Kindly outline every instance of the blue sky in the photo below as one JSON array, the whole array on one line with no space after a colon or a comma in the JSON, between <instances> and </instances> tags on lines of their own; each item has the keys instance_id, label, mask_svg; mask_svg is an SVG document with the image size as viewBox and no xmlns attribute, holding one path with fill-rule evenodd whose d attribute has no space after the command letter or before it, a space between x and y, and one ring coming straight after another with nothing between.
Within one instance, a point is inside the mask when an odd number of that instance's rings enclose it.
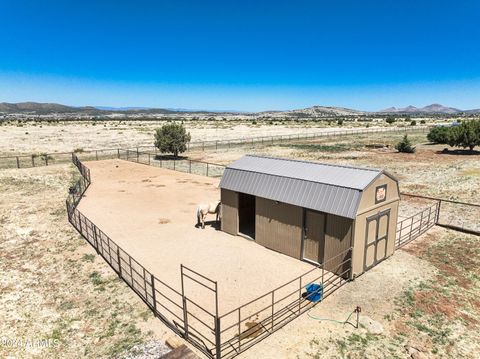
<instances>
[{"instance_id":1,"label":"blue sky","mask_svg":"<svg viewBox=\"0 0 480 359\"><path fill-rule=\"evenodd\" d=\"M144 106L178 108L255 110L300 108L315 105L331 105L376 110L391 106L426 105L435 102L466 109L480 107L480 2L475 0L326 1L224 1L88 1L50 1L0 0L0 101L16 102L25 101L57 102L73 105Z\"/></svg>"}]
</instances>

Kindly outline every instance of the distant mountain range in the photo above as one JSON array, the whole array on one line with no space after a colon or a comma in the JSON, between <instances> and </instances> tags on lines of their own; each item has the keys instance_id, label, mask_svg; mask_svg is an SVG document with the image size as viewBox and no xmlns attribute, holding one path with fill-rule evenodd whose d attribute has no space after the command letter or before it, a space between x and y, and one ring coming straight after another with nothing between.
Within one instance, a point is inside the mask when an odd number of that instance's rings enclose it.
<instances>
[{"instance_id":1,"label":"distant mountain range","mask_svg":"<svg viewBox=\"0 0 480 359\"><path fill-rule=\"evenodd\" d=\"M164 115L185 114L190 114L217 115L221 114L242 115L249 115L269 117L317 117L340 116L370 115L397 114L448 114L471 113L480 113L480 109L466 110L462 110L437 104L433 104L420 108L414 106L410 106L402 108L391 107L380 111L373 112L369 112L339 107L319 106L315 106L307 108L284 111L266 111L253 113L249 113L232 111L206 111L182 109L169 109L142 107L98 107L90 106L76 107L53 103L39 103L33 102L11 103L2 102L0 105L0 113L7 114L42 115L49 115L60 114L96 116L119 114L139 115L143 114L150 115L160 114Z\"/></svg>"},{"instance_id":2,"label":"distant mountain range","mask_svg":"<svg viewBox=\"0 0 480 359\"><path fill-rule=\"evenodd\" d=\"M414 114L418 113L433 114L457 114L461 112L479 112L479 109L473 110L468 110L466 111L451 107L447 107L440 104L433 104L420 108L413 106L409 106L402 108L390 107L379 112L386 113L403 113Z\"/></svg>"}]
</instances>

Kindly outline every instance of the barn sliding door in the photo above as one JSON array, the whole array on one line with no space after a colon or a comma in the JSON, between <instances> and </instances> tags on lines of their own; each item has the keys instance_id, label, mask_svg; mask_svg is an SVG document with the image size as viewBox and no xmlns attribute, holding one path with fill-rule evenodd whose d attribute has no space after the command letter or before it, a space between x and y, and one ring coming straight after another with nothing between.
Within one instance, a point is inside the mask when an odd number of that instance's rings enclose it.
<instances>
[{"instance_id":1,"label":"barn sliding door","mask_svg":"<svg viewBox=\"0 0 480 359\"><path fill-rule=\"evenodd\" d=\"M388 234L388 227L390 215L390 209L366 218L366 241L364 261L364 270L366 271L370 269L386 258Z\"/></svg>"},{"instance_id":2,"label":"barn sliding door","mask_svg":"<svg viewBox=\"0 0 480 359\"><path fill-rule=\"evenodd\" d=\"M302 259L316 263L322 263L324 255L325 221L325 214L318 212L305 209L303 247Z\"/></svg>"}]
</instances>

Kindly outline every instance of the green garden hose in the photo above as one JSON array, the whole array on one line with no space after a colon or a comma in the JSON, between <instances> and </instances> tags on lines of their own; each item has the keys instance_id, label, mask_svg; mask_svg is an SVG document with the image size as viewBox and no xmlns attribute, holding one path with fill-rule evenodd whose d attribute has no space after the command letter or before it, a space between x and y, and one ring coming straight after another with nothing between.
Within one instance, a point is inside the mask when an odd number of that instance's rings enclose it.
<instances>
[{"instance_id":1,"label":"green garden hose","mask_svg":"<svg viewBox=\"0 0 480 359\"><path fill-rule=\"evenodd\" d=\"M341 324L347 324L347 323L351 324L349 321L351 317L354 313L359 313L361 309L359 308L361 307L357 307L355 310L350 313L345 321L341 321L329 318L325 318L317 317L311 314L310 312L313 308L307 312L308 317L315 320L322 321L329 321ZM355 327L358 327L358 314L357 317L357 326Z\"/></svg>"}]
</instances>

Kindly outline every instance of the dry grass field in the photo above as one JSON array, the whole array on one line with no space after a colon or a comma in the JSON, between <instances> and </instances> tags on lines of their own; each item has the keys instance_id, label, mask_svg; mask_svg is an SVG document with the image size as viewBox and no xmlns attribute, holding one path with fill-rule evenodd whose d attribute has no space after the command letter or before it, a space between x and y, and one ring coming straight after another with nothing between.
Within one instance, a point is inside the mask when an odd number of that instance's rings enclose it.
<instances>
[{"instance_id":1,"label":"dry grass field","mask_svg":"<svg viewBox=\"0 0 480 359\"><path fill-rule=\"evenodd\" d=\"M174 335L150 314L147 308L67 222L63 199L78 174L72 165L57 165L49 167L0 171L0 279L1 293L0 300L2 344L0 348L0 358L114 358L136 344L153 340L163 340ZM398 251L389 259L339 290L309 313L302 316L243 354L238 358L437 358L478 358L480 353L480 245L478 237L435 227L430 232ZM416 154L399 154L390 148L399 136L386 135L377 137L360 136L304 143L291 143L268 147L242 148L225 151L188 154L193 158L226 164L246 153L253 153L385 168L399 177L402 191L480 203L480 155L455 155L438 153L444 146L427 146L424 135L410 136L417 145ZM1 152L21 151L26 152L62 151L77 147L88 148L109 144L117 148L121 143L151 138L151 133L139 131L138 137L120 134L114 129L99 129L100 125L75 124L63 127L66 133L61 144L61 125L48 135L38 130L38 142L3 126ZM51 345L45 348L5 345L4 339L51 339ZM331 320L343 321L357 305L362 306L361 327L357 329ZM215 129L191 130L193 137L215 136ZM234 137L241 137L241 132L228 129ZM242 124L246 129L243 134L253 135L247 124ZM375 148L380 143L390 147ZM468 218L468 213L461 213L462 218ZM478 224L478 217L470 219Z\"/></svg>"},{"instance_id":2,"label":"dry grass field","mask_svg":"<svg viewBox=\"0 0 480 359\"><path fill-rule=\"evenodd\" d=\"M154 130L167 122L164 121L104 121L100 122L90 121L42 122L0 122L0 156L42 153L54 153L71 152L78 149L87 150L110 148L124 148L142 145L152 145ZM332 131L351 128L364 128L368 125L364 122L349 122L340 127L335 121L330 122L322 121L283 121L279 120L265 121L225 121L216 119L199 121L187 120L183 123L192 136L192 141L238 139L247 137L285 135L324 131ZM375 127L389 127L381 123L369 123L368 126Z\"/></svg>"}]
</instances>

